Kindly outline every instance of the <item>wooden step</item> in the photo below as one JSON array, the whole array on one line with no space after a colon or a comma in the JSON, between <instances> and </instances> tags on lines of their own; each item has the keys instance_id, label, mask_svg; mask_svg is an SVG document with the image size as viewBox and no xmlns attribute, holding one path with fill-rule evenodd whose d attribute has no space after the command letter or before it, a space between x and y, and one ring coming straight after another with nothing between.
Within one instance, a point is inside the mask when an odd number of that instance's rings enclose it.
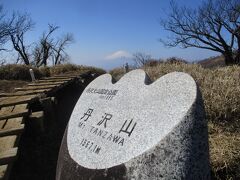
<instances>
[{"instance_id":1,"label":"wooden step","mask_svg":"<svg viewBox=\"0 0 240 180\"><path fill-rule=\"evenodd\" d=\"M24 130L25 125L23 124L19 125L21 126L10 128L0 129L0 137L12 135L16 135L21 134Z\"/></svg>"},{"instance_id":2,"label":"wooden step","mask_svg":"<svg viewBox=\"0 0 240 180\"><path fill-rule=\"evenodd\" d=\"M53 78L67 78L65 77L70 78L75 78L81 75L77 74L66 74L64 75L57 75L50 77Z\"/></svg>"},{"instance_id":3,"label":"wooden step","mask_svg":"<svg viewBox=\"0 0 240 180\"><path fill-rule=\"evenodd\" d=\"M8 119L18 117L25 116L27 115L29 110L28 110L27 106L29 105L25 104L20 104L18 105L5 107L1 108L0 113L0 120L4 119Z\"/></svg>"},{"instance_id":4,"label":"wooden step","mask_svg":"<svg viewBox=\"0 0 240 180\"><path fill-rule=\"evenodd\" d=\"M60 81L58 82L48 82L44 83L46 82L38 83L31 83L27 85L29 86L41 86L54 85L58 85L66 83L68 81Z\"/></svg>"},{"instance_id":5,"label":"wooden step","mask_svg":"<svg viewBox=\"0 0 240 180\"><path fill-rule=\"evenodd\" d=\"M4 97L0 98L0 107L2 107L14 105L28 103L34 101L35 101L40 98L36 95L25 95L25 96L9 97Z\"/></svg>"},{"instance_id":6,"label":"wooden step","mask_svg":"<svg viewBox=\"0 0 240 180\"><path fill-rule=\"evenodd\" d=\"M24 129L24 119L23 117L19 117L17 118L5 119L0 121L0 137L2 137L12 135L18 135L22 133Z\"/></svg>"},{"instance_id":7,"label":"wooden step","mask_svg":"<svg viewBox=\"0 0 240 180\"><path fill-rule=\"evenodd\" d=\"M73 81L74 79L79 78L79 74L77 75L60 75L52 77L44 78L32 83L29 83L26 87L18 88L14 89L18 92L8 93L4 93L0 94L0 179L6 179L10 171L14 161L17 157L18 146L18 142L25 128L24 119L29 113L28 104L41 98L43 98L41 102L43 104L49 104L50 100L46 98L45 99L42 97L46 97L48 92L51 93L63 87ZM43 110L38 112L34 112L30 115L28 119L30 124L33 123L38 130L44 131L43 123L44 115Z\"/></svg>"},{"instance_id":8,"label":"wooden step","mask_svg":"<svg viewBox=\"0 0 240 180\"><path fill-rule=\"evenodd\" d=\"M20 88L15 88L16 91L26 91L33 90L48 89L57 87L60 85L56 84L58 85L53 85L39 86L31 86L27 87L29 86Z\"/></svg>"},{"instance_id":9,"label":"wooden step","mask_svg":"<svg viewBox=\"0 0 240 180\"><path fill-rule=\"evenodd\" d=\"M0 152L0 165L8 164L9 163L13 161L17 158L17 153L18 149L19 148L16 147L6 150Z\"/></svg>"},{"instance_id":10,"label":"wooden step","mask_svg":"<svg viewBox=\"0 0 240 180\"><path fill-rule=\"evenodd\" d=\"M9 165L7 164L3 165L0 165L0 180L7 180L7 179L9 172Z\"/></svg>"},{"instance_id":11,"label":"wooden step","mask_svg":"<svg viewBox=\"0 0 240 180\"><path fill-rule=\"evenodd\" d=\"M0 144L1 144L0 148L0 152L2 152L12 148L15 147L18 142L17 142L18 140L17 135L13 135L9 136L6 136L0 137Z\"/></svg>"},{"instance_id":12,"label":"wooden step","mask_svg":"<svg viewBox=\"0 0 240 180\"><path fill-rule=\"evenodd\" d=\"M28 104L20 104L20 105L4 107L1 108L0 113L1 120L0 121L0 137L7 135L11 135L18 134L23 131L24 127L24 116L26 116L29 112L28 108ZM21 117L17 117L17 115L19 116Z\"/></svg>"},{"instance_id":13,"label":"wooden step","mask_svg":"<svg viewBox=\"0 0 240 180\"><path fill-rule=\"evenodd\" d=\"M44 79L38 80L38 83L45 83L54 82L58 82L69 81L73 79L71 78L66 78L62 79Z\"/></svg>"},{"instance_id":14,"label":"wooden step","mask_svg":"<svg viewBox=\"0 0 240 180\"><path fill-rule=\"evenodd\" d=\"M4 93L0 94L0 97L7 97L16 96L31 95L45 93L51 90L50 88L46 89L42 89L30 90L19 91L14 93Z\"/></svg>"},{"instance_id":15,"label":"wooden step","mask_svg":"<svg viewBox=\"0 0 240 180\"><path fill-rule=\"evenodd\" d=\"M4 119L0 120L0 180L2 179L6 180L8 178L13 162L17 157L17 148L18 142L22 133L24 129L24 118L22 117L15 117L17 118ZM17 112L28 111L28 104L18 104L20 105L12 106L2 107L0 111L2 117L5 114L10 113L12 114Z\"/></svg>"},{"instance_id":16,"label":"wooden step","mask_svg":"<svg viewBox=\"0 0 240 180\"><path fill-rule=\"evenodd\" d=\"M30 86L19 88L15 88L16 91L24 91L37 90L35 91L40 90L46 90L55 88L61 86L59 85L48 85L46 86Z\"/></svg>"}]
</instances>

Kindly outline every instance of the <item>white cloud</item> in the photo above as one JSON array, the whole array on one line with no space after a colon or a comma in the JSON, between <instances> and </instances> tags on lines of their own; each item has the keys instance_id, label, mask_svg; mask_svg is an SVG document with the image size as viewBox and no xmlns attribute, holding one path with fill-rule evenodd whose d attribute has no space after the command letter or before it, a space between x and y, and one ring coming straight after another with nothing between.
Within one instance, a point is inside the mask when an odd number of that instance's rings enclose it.
<instances>
[{"instance_id":1,"label":"white cloud","mask_svg":"<svg viewBox=\"0 0 240 180\"><path fill-rule=\"evenodd\" d=\"M120 50L117 51L112 53L106 56L105 57L106 60L113 60L123 58L128 58L132 57L132 55L126 51Z\"/></svg>"}]
</instances>

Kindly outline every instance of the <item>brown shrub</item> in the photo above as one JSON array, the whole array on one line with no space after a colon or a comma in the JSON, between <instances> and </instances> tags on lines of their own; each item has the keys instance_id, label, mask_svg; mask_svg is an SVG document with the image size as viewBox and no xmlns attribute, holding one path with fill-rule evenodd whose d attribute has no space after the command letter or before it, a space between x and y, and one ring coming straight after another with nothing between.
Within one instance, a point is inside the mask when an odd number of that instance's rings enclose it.
<instances>
[{"instance_id":1,"label":"brown shrub","mask_svg":"<svg viewBox=\"0 0 240 180\"><path fill-rule=\"evenodd\" d=\"M44 77L48 77L51 76L50 67L40 67L39 70Z\"/></svg>"},{"instance_id":2,"label":"brown shrub","mask_svg":"<svg viewBox=\"0 0 240 180\"><path fill-rule=\"evenodd\" d=\"M185 60L177 57L171 57L167 59L166 62L167 63L173 64L177 64L182 63L187 64L189 63Z\"/></svg>"},{"instance_id":3,"label":"brown shrub","mask_svg":"<svg viewBox=\"0 0 240 180\"><path fill-rule=\"evenodd\" d=\"M6 65L0 66L0 79L11 80L25 80L30 81L31 79L30 72L29 74L29 69L33 69L34 73L36 79L40 79L42 77L54 76L55 75L69 73L78 73L78 74L90 71L94 73L102 74L106 73L106 71L102 69L89 66L85 66L70 64L59 65L51 67L43 67L37 68L30 66L23 65L9 64L10 65Z\"/></svg>"},{"instance_id":4,"label":"brown shrub","mask_svg":"<svg viewBox=\"0 0 240 180\"><path fill-rule=\"evenodd\" d=\"M15 88L17 87L21 87L28 84L29 83L28 81L14 80L0 80L0 93L7 93L14 92Z\"/></svg>"},{"instance_id":5,"label":"brown shrub","mask_svg":"<svg viewBox=\"0 0 240 180\"><path fill-rule=\"evenodd\" d=\"M69 73L83 73L89 71L97 73L102 74L106 73L106 71L102 69L90 66L86 66L70 64L60 64L62 65L57 65L50 68L50 72L51 76L60 74Z\"/></svg>"},{"instance_id":6,"label":"brown shrub","mask_svg":"<svg viewBox=\"0 0 240 180\"><path fill-rule=\"evenodd\" d=\"M109 74L110 74L115 78L113 79L119 80L125 73L125 69L122 67L118 68L116 68L111 70L110 72L109 70Z\"/></svg>"},{"instance_id":7,"label":"brown shrub","mask_svg":"<svg viewBox=\"0 0 240 180\"><path fill-rule=\"evenodd\" d=\"M161 61L155 60L151 60L147 61L147 63L143 66L147 66L152 67L157 66L160 62L161 64Z\"/></svg>"},{"instance_id":8,"label":"brown shrub","mask_svg":"<svg viewBox=\"0 0 240 180\"><path fill-rule=\"evenodd\" d=\"M10 64L6 65L0 66L0 79L13 80L31 80L31 75L30 77L29 69L33 69L36 79L38 79L44 76L40 71L38 68L36 68L29 66L23 65Z\"/></svg>"}]
</instances>

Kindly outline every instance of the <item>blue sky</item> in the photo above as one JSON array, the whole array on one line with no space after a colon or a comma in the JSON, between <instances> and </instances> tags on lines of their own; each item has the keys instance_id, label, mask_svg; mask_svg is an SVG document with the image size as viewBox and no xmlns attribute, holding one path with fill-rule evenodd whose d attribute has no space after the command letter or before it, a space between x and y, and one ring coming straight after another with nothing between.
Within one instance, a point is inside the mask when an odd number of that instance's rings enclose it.
<instances>
[{"instance_id":1,"label":"blue sky","mask_svg":"<svg viewBox=\"0 0 240 180\"><path fill-rule=\"evenodd\" d=\"M0 0L4 7L4 10L10 13L13 11L25 12L29 13L36 24L34 29L25 36L28 43L36 41L47 28L49 22L56 25L61 26L56 35L60 36L64 33L71 32L74 36L75 42L68 47L68 52L71 57L71 62L78 64L90 65L109 69L120 66L127 62L131 62L131 55L137 52L141 52L152 55L155 58L165 58L175 56L183 58L190 61L195 60L199 60L211 56L216 55L216 53L210 51L192 48L188 49L174 48L167 48L162 45L158 39L167 37L168 32L164 31L159 24L160 17L164 17L165 12L168 12L169 0L64 0L43 0L39 1L29 0ZM188 0L178 0L177 3L192 7L196 6L202 1Z\"/></svg>"}]
</instances>

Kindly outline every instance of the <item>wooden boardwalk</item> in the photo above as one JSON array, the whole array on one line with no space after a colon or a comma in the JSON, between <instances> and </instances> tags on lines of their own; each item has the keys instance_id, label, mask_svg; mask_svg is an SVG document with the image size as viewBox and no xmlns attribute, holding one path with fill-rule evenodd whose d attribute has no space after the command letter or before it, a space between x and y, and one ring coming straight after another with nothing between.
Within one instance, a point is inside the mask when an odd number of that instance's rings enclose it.
<instances>
[{"instance_id":1,"label":"wooden boardwalk","mask_svg":"<svg viewBox=\"0 0 240 180\"><path fill-rule=\"evenodd\" d=\"M18 152L18 143L25 126L25 121L27 117L31 117L34 113L39 115L40 113L31 112L30 108L31 104L47 97L49 93L55 93L60 89L71 83L79 77L79 75L66 75L62 76L58 76L46 78L39 80L34 83L30 83L26 86L21 88L15 88L16 92L12 93L1 93L0 96L0 180L4 179L8 179L9 174L14 161L16 160Z\"/></svg>"}]
</instances>

